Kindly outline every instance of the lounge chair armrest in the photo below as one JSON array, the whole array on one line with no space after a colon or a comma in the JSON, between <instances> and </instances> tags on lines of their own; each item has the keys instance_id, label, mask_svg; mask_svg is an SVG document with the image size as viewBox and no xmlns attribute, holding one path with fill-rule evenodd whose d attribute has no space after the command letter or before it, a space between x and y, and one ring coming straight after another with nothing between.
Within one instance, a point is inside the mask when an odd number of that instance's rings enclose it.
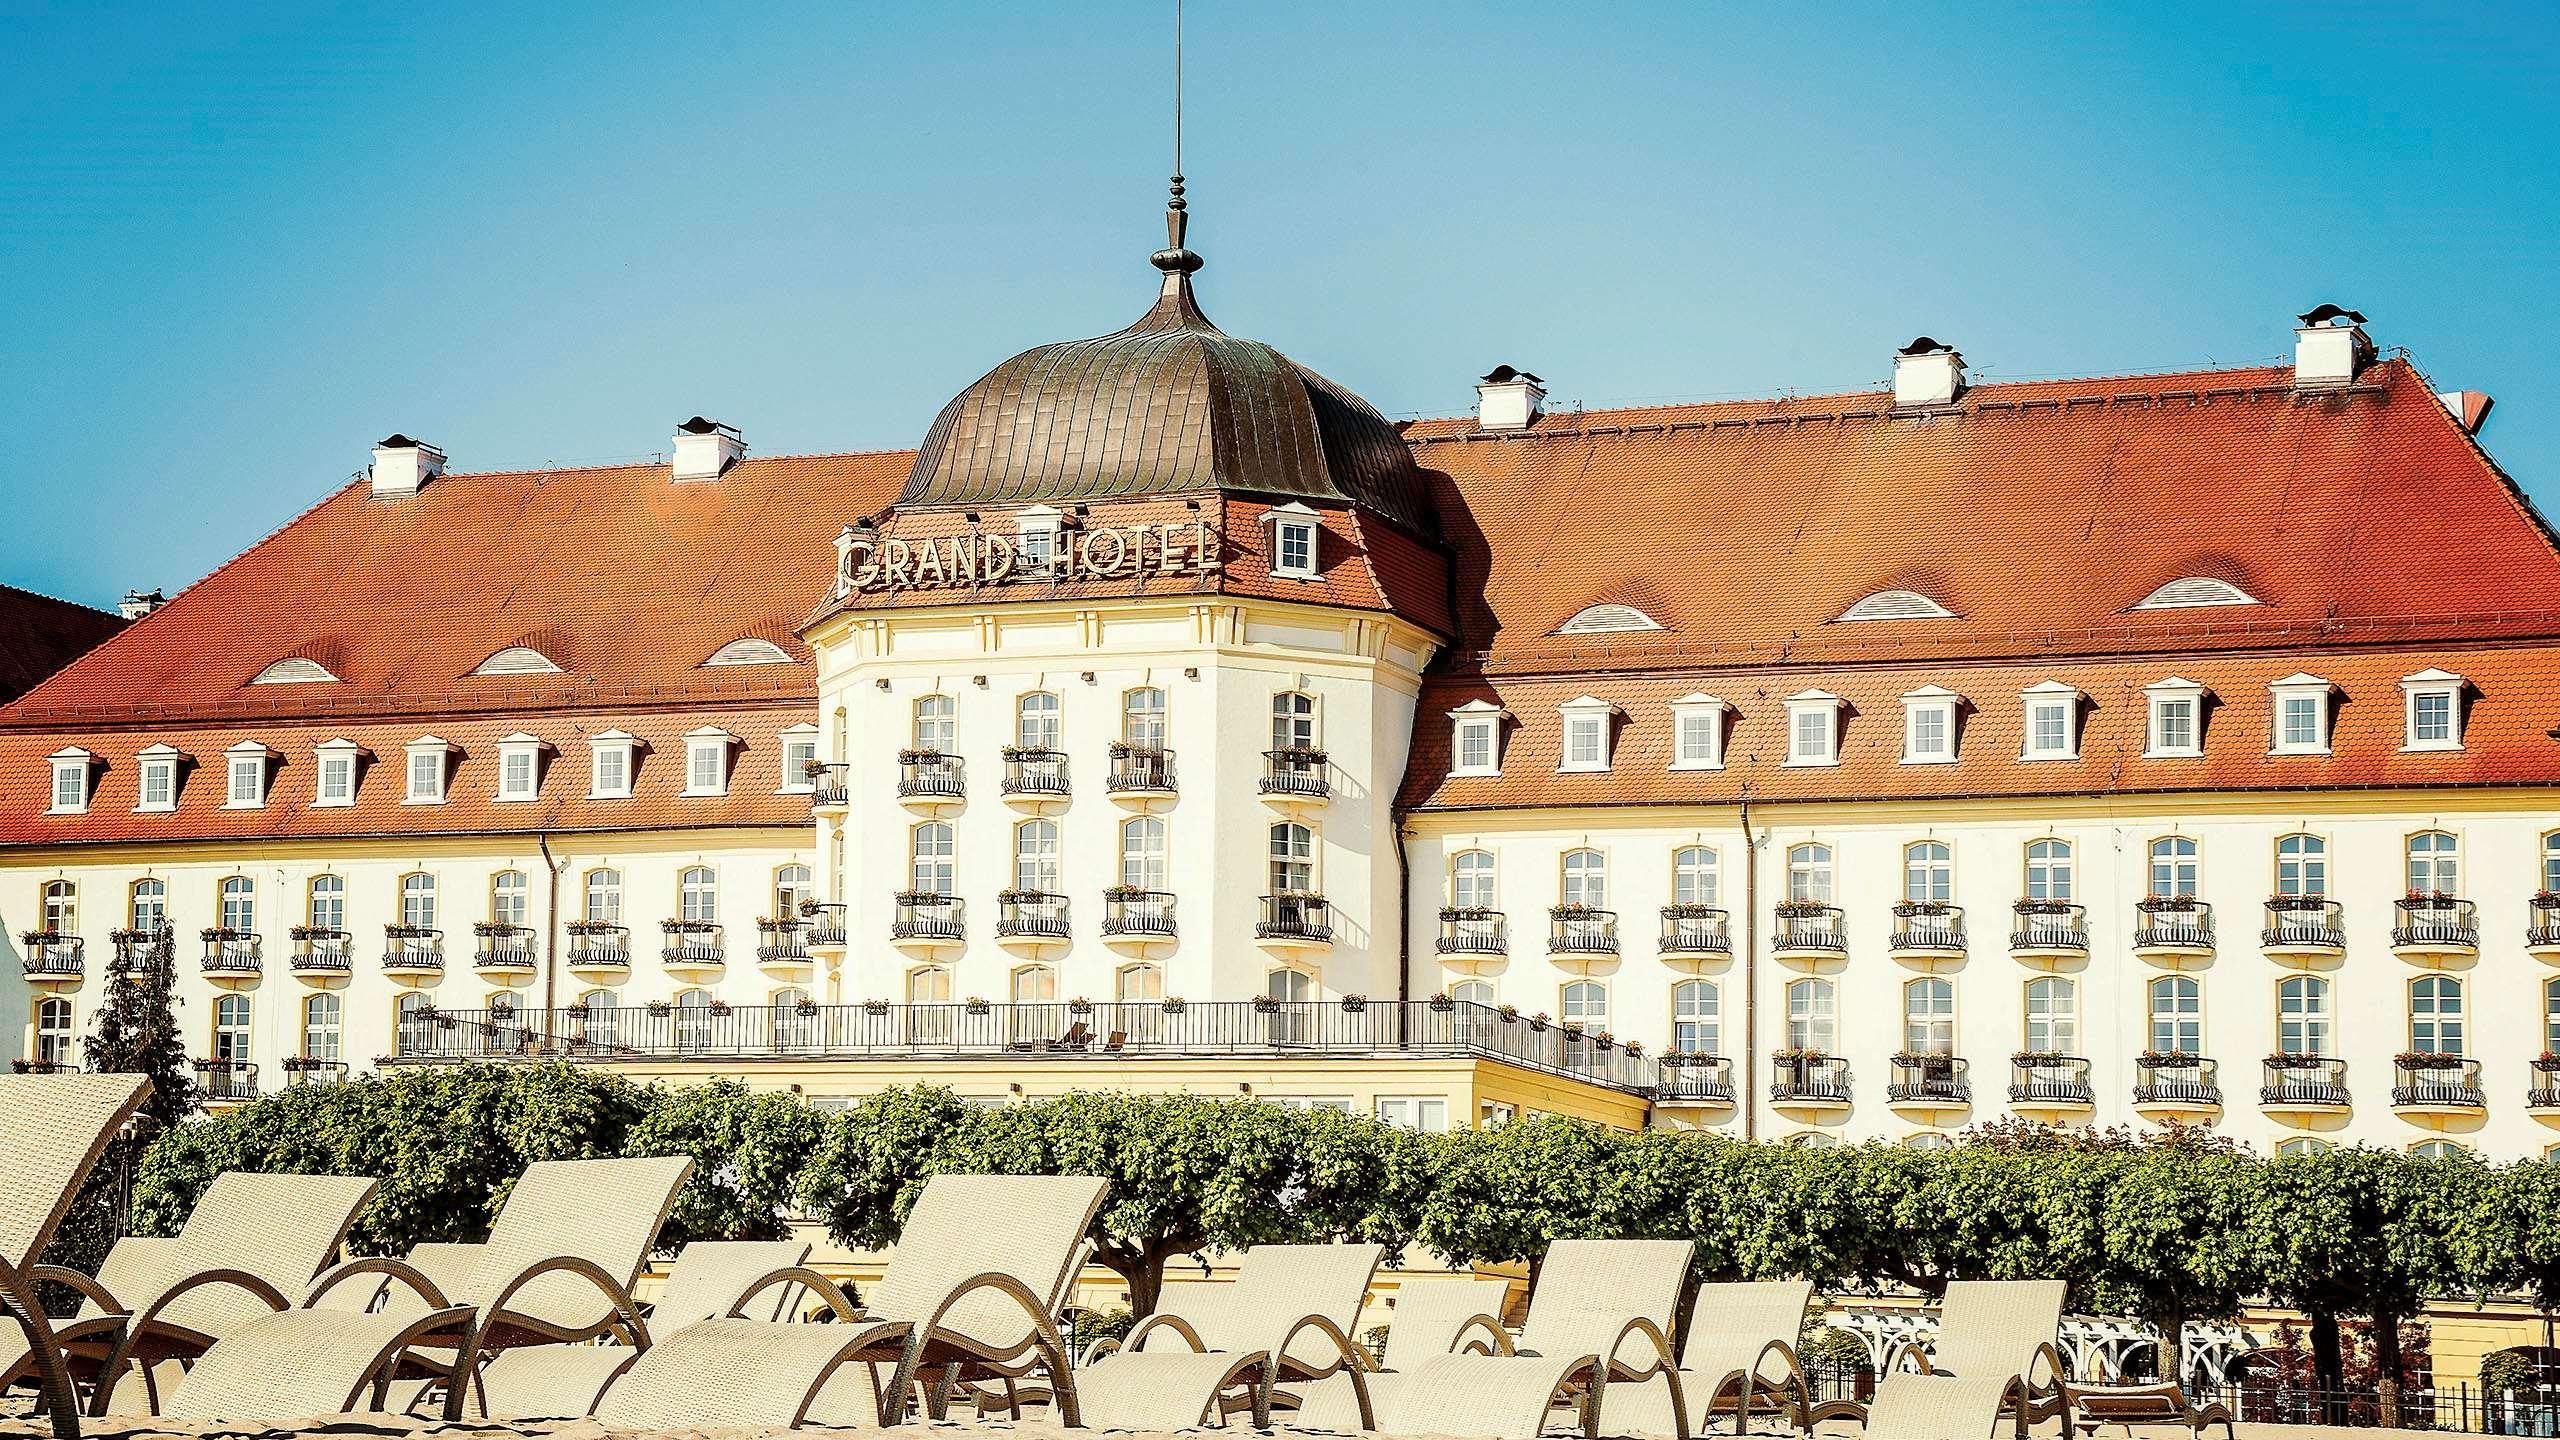
<instances>
[{"instance_id":1,"label":"lounge chair armrest","mask_svg":"<svg viewBox=\"0 0 2560 1440\"><path fill-rule=\"evenodd\" d=\"M1367 1370L1373 1368L1368 1351L1358 1344L1329 1317L1321 1315L1307 1315L1292 1323L1268 1353L1275 1368L1274 1373L1288 1361L1288 1348L1302 1333L1313 1332L1329 1340L1341 1357L1340 1365L1324 1372L1328 1374L1343 1370Z\"/></svg>"},{"instance_id":2,"label":"lounge chair armrest","mask_svg":"<svg viewBox=\"0 0 2560 1440\"><path fill-rule=\"evenodd\" d=\"M36 1265L27 1272L28 1279L35 1283L53 1282L71 1288L109 1313L125 1313L126 1307L92 1276L66 1267L51 1265Z\"/></svg>"},{"instance_id":3,"label":"lounge chair armrest","mask_svg":"<svg viewBox=\"0 0 2560 1440\"><path fill-rule=\"evenodd\" d=\"M180 1297L194 1291L215 1286L225 1286L244 1291L277 1312L295 1308L291 1300L267 1280L249 1272L228 1268L214 1268L191 1274L170 1287L133 1318L132 1330L138 1336Z\"/></svg>"},{"instance_id":4,"label":"lounge chair armrest","mask_svg":"<svg viewBox=\"0 0 2560 1440\"><path fill-rule=\"evenodd\" d=\"M1764 1344L1756 1354L1747 1376L1755 1382L1791 1377L1801 1380L1806 1373L1800 1357L1791 1342L1783 1339L1774 1339ZM1771 1376L1764 1373L1760 1366L1774 1352L1784 1361L1785 1369L1780 1376Z\"/></svg>"},{"instance_id":5,"label":"lounge chair armrest","mask_svg":"<svg viewBox=\"0 0 2560 1440\"><path fill-rule=\"evenodd\" d=\"M905 1401L926 1343L941 1329L943 1320L959 1302L983 1290L994 1290L1020 1304L1032 1326L1031 1345L1039 1352L1051 1378L1055 1405L1062 1423L1073 1429L1083 1424L1070 1372L1067 1349L1044 1302L1015 1277L1003 1272L982 1272L950 1288L922 1321L913 1324L905 1352L890 1383L887 1409L882 1418L887 1425L903 1420Z\"/></svg>"},{"instance_id":6,"label":"lounge chair armrest","mask_svg":"<svg viewBox=\"0 0 2560 1440\"><path fill-rule=\"evenodd\" d=\"M343 1281L362 1275L382 1276L407 1286L432 1310L439 1311L455 1308L453 1303L427 1275L409 1262L393 1257L369 1257L343 1263L320 1278L310 1289L302 1302L303 1308L313 1308L324 1295Z\"/></svg>"},{"instance_id":7,"label":"lounge chair armrest","mask_svg":"<svg viewBox=\"0 0 2560 1440\"><path fill-rule=\"evenodd\" d=\"M1078 1368L1088 1368L1104 1358L1123 1349L1123 1340L1113 1337L1104 1337L1093 1342L1078 1363Z\"/></svg>"},{"instance_id":8,"label":"lounge chair armrest","mask_svg":"<svg viewBox=\"0 0 2560 1440\"><path fill-rule=\"evenodd\" d=\"M1158 1311L1137 1324L1122 1342L1122 1349L1133 1352L1143 1349L1143 1342L1161 1330L1171 1331L1189 1345L1194 1352L1206 1353L1210 1348L1189 1321L1172 1311Z\"/></svg>"},{"instance_id":9,"label":"lounge chair armrest","mask_svg":"<svg viewBox=\"0 0 2560 1440\"><path fill-rule=\"evenodd\" d=\"M1641 1368L1628 1368L1624 1378L1642 1378L1677 1370L1677 1360L1672 1344L1660 1327L1648 1318L1639 1316L1626 1323L1612 1339L1604 1355L1613 1375L1620 1370L1619 1352L1631 1336L1643 1336L1651 1341L1655 1354L1653 1359Z\"/></svg>"},{"instance_id":10,"label":"lounge chair armrest","mask_svg":"<svg viewBox=\"0 0 2560 1440\"><path fill-rule=\"evenodd\" d=\"M1450 1354L1464 1353L1470 1345L1483 1347L1478 1353L1508 1356L1516 1353L1515 1343L1509 1333L1494 1316L1480 1313L1467 1319L1455 1330L1449 1349ZM1471 1340L1479 1331L1482 1337Z\"/></svg>"},{"instance_id":11,"label":"lounge chair armrest","mask_svg":"<svg viewBox=\"0 0 2560 1440\"><path fill-rule=\"evenodd\" d=\"M506 1311L507 1302L532 1281L554 1274L570 1274L591 1282L614 1309L634 1349L646 1350L651 1342L636 1302L623 1285L592 1261L580 1256L556 1255L536 1262L517 1272L482 1309L483 1329L495 1323Z\"/></svg>"},{"instance_id":12,"label":"lounge chair armrest","mask_svg":"<svg viewBox=\"0 0 2560 1440\"><path fill-rule=\"evenodd\" d=\"M779 1284L797 1284L824 1301L839 1321L855 1322L864 1318L860 1310L838 1285L815 1270L805 1266L787 1266L767 1273L742 1290L736 1303L728 1314L733 1318L742 1317L749 1301L765 1290Z\"/></svg>"},{"instance_id":13,"label":"lounge chair armrest","mask_svg":"<svg viewBox=\"0 0 2560 1440\"><path fill-rule=\"evenodd\" d=\"M2068 1372L2064 1361L2056 1345L2050 1342L2040 1343L2024 1374L2019 1377L2030 1394L2055 1391L2063 1386ZM2036 1372L2041 1363L2048 1378L2040 1383L2036 1378Z\"/></svg>"}]
</instances>

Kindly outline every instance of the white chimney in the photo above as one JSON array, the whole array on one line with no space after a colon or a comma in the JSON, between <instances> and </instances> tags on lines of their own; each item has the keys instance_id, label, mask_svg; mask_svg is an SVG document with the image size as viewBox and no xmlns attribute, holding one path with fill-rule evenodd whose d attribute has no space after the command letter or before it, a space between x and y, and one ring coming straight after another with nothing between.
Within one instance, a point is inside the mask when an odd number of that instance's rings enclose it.
<instances>
[{"instance_id":1,"label":"white chimney","mask_svg":"<svg viewBox=\"0 0 2560 1440\"><path fill-rule=\"evenodd\" d=\"M119 603L118 609L121 616L128 620L137 620L151 614L166 603L163 593L156 588L148 591L137 589L128 590Z\"/></svg>"},{"instance_id":2,"label":"white chimney","mask_svg":"<svg viewBox=\"0 0 2560 1440\"><path fill-rule=\"evenodd\" d=\"M1476 388L1479 399L1479 427L1487 431L1504 431L1525 429L1540 417L1546 392L1540 377L1505 364L1484 375Z\"/></svg>"},{"instance_id":3,"label":"white chimney","mask_svg":"<svg viewBox=\"0 0 2560 1440\"><path fill-rule=\"evenodd\" d=\"M685 482L717 479L744 455L745 449L741 432L736 428L697 415L677 427L673 443L672 480Z\"/></svg>"},{"instance_id":4,"label":"white chimney","mask_svg":"<svg viewBox=\"0 0 2560 1440\"><path fill-rule=\"evenodd\" d=\"M2374 354L2374 346L2362 327L2366 318L2361 313L2332 304L2324 304L2298 317L2295 387L2299 389L2342 386L2352 383Z\"/></svg>"},{"instance_id":5,"label":"white chimney","mask_svg":"<svg viewBox=\"0 0 2560 1440\"><path fill-rule=\"evenodd\" d=\"M446 461L444 452L429 444L395 433L374 447L370 473L372 492L376 497L414 495L425 482L443 474Z\"/></svg>"},{"instance_id":6,"label":"white chimney","mask_svg":"<svg viewBox=\"0 0 2560 1440\"><path fill-rule=\"evenodd\" d=\"M1924 335L1896 352L1893 374L1893 399L1896 410L1951 405L1967 386L1961 353Z\"/></svg>"}]
</instances>

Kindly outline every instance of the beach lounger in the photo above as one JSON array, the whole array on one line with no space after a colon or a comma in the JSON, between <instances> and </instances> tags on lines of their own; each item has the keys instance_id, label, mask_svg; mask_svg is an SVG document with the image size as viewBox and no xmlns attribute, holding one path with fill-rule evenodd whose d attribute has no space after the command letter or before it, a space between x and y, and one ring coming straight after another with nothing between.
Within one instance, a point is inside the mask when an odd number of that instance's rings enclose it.
<instances>
[{"instance_id":1,"label":"beach lounger","mask_svg":"<svg viewBox=\"0 0 2560 1440\"><path fill-rule=\"evenodd\" d=\"M2226 1440L2236 1440L2233 1413L2227 1406L2215 1401L2195 1402L2175 1380L2151 1384L2085 1385L2065 1381L2063 1388L2071 1425L2092 1436L2102 1426L2115 1425L2124 1428L2182 1426L2198 1437L2214 1424L2224 1428Z\"/></svg>"},{"instance_id":2,"label":"beach lounger","mask_svg":"<svg viewBox=\"0 0 2560 1440\"><path fill-rule=\"evenodd\" d=\"M1664 1386L1614 1386L1605 1391L1600 1429L1610 1435L1672 1435L1681 1417L1695 1434L1709 1430L1713 1415L1728 1410L1735 1416L1735 1434L1742 1434L1753 1412L1780 1414L1797 1432L1810 1429L1811 1401L1809 1384L1795 1349L1812 1293L1812 1282L1799 1280L1700 1285L1691 1309L1678 1376L1686 1416L1674 1417Z\"/></svg>"},{"instance_id":3,"label":"beach lounger","mask_svg":"<svg viewBox=\"0 0 2560 1440\"><path fill-rule=\"evenodd\" d=\"M917 1383L927 1385L927 1409L940 1420L956 1385L1043 1373L1060 1421L1081 1424L1076 1383L1053 1318L1084 1249L1085 1234L1101 1205L1107 1182L1093 1177L942 1175L929 1180L866 1307L858 1309L836 1288L819 1281L807 1287L837 1313L835 1325L779 1324L733 1317L695 1323L653 1347L606 1390L595 1416L610 1428L896 1424L906 1415Z\"/></svg>"},{"instance_id":4,"label":"beach lounger","mask_svg":"<svg viewBox=\"0 0 2560 1440\"><path fill-rule=\"evenodd\" d=\"M2067 1286L2061 1281L1988 1282L1950 1282L1941 1303L1939 1333L1925 1357L1913 1352L1916 1369L1880 1376L1872 1403L1864 1408L1843 1401L1814 1409L1816 1422L1838 1416L1860 1417L1873 1440L1960 1440L1988 1434L2005 1419L2023 1437L2035 1422L2059 1415L2064 1436L2071 1432L2071 1415L2061 1381L2065 1372L2056 1339Z\"/></svg>"},{"instance_id":5,"label":"beach lounger","mask_svg":"<svg viewBox=\"0 0 2560 1440\"><path fill-rule=\"evenodd\" d=\"M1386 1341L1378 1370L1365 1375L1342 1374L1312 1382L1301 1389L1298 1406L1286 1422L1298 1428L1335 1431L1375 1429L1375 1393L1397 1386L1423 1360L1455 1353L1490 1353L1507 1339L1499 1319L1511 1285L1507 1280L1489 1277L1455 1276L1404 1280L1396 1290L1388 1317Z\"/></svg>"},{"instance_id":6,"label":"beach lounger","mask_svg":"<svg viewBox=\"0 0 2560 1440\"><path fill-rule=\"evenodd\" d=\"M1583 1431L1596 1436L1602 1392L1611 1385L1659 1381L1674 1416L1674 1440L1686 1440L1685 1408L1675 1379L1676 1360L1668 1335L1694 1247L1690 1241L1632 1240L1565 1240L1555 1242L1543 1259L1528 1314L1516 1343L1505 1337L1496 1355L1445 1355L1421 1361L1402 1379L1373 1393L1377 1429L1392 1434L1523 1440L1541 1433L1558 1399L1578 1399Z\"/></svg>"},{"instance_id":7,"label":"beach lounger","mask_svg":"<svg viewBox=\"0 0 2560 1440\"><path fill-rule=\"evenodd\" d=\"M96 1379L96 1361L115 1347L131 1317L126 1304L119 1296L141 1294L164 1273L177 1237L149 1237L129 1235L115 1241L94 1277L64 1274L56 1267L40 1267L36 1278L65 1284L80 1294L82 1302L74 1316L52 1321L57 1346L71 1365L75 1384ZM7 1356L7 1365L0 1369L0 1389L37 1385L40 1372L23 1334L0 1331L0 1355Z\"/></svg>"},{"instance_id":8,"label":"beach lounger","mask_svg":"<svg viewBox=\"0 0 2560 1440\"><path fill-rule=\"evenodd\" d=\"M1233 1283L1191 1283L1164 1287L1157 1309L1135 1327L1116 1353L1093 1353L1076 1380L1086 1426L1130 1430L1186 1429L1249 1410L1256 1428L1268 1428L1277 1387L1340 1376L1355 1386L1358 1409L1366 1415L1366 1354L1351 1337L1383 1247L1373 1244L1255 1246L1245 1253Z\"/></svg>"},{"instance_id":9,"label":"beach lounger","mask_svg":"<svg viewBox=\"0 0 2560 1440\"><path fill-rule=\"evenodd\" d=\"M35 1292L35 1282L51 1278L79 1289L87 1277L39 1263L87 1175L149 1091L148 1080L132 1075L0 1075L0 1150L8 1160L0 1175L0 1298L21 1332L39 1383L53 1433L66 1440L79 1435L80 1403L57 1335Z\"/></svg>"}]
</instances>

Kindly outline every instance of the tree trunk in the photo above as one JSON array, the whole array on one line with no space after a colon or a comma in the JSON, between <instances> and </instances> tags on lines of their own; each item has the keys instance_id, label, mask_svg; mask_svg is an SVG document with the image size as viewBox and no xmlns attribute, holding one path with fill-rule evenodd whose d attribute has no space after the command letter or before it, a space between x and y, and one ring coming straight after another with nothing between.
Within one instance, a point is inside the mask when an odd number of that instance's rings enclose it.
<instances>
[{"instance_id":1,"label":"tree trunk","mask_svg":"<svg viewBox=\"0 0 2560 1440\"><path fill-rule=\"evenodd\" d=\"M2401 1323L2397 1314L2383 1313L2373 1317L2376 1350L2379 1424L2387 1429L2400 1427Z\"/></svg>"},{"instance_id":2,"label":"tree trunk","mask_svg":"<svg viewBox=\"0 0 2560 1440\"><path fill-rule=\"evenodd\" d=\"M2343 1397L2343 1353L2338 1319L2334 1311L2320 1308L2309 1313L2315 1389L2318 1393L2323 1423L2338 1425L2345 1424Z\"/></svg>"},{"instance_id":3,"label":"tree trunk","mask_svg":"<svg viewBox=\"0 0 2560 1440\"><path fill-rule=\"evenodd\" d=\"M1129 1291L1132 1321L1143 1320L1153 1313L1160 1299L1163 1277L1164 1262L1160 1257L1139 1260L1122 1274Z\"/></svg>"}]
</instances>

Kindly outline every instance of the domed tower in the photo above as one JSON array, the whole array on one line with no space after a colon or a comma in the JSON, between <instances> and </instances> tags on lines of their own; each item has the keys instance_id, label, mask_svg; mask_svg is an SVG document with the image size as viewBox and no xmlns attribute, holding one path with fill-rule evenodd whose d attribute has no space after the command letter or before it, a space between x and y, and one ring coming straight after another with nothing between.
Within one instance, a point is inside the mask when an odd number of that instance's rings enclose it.
<instances>
[{"instance_id":1,"label":"domed tower","mask_svg":"<svg viewBox=\"0 0 2560 1440\"><path fill-rule=\"evenodd\" d=\"M1408 989L1399 966L1400 882L1390 806L1405 763L1420 672L1450 631L1445 564L1421 475L1396 428L1362 399L1264 343L1221 332L1198 305L1182 183L1175 177L1155 302L1123 330L1031 348L997 365L942 408L894 505L845 526L833 594L804 633L819 657L826 737L844 799L820 805L820 854L846 924L835 998L923 1003L969 996L1030 1007L1067 999L1282 1001L1282 1019L1355 993L1383 1003Z\"/></svg>"}]
</instances>

